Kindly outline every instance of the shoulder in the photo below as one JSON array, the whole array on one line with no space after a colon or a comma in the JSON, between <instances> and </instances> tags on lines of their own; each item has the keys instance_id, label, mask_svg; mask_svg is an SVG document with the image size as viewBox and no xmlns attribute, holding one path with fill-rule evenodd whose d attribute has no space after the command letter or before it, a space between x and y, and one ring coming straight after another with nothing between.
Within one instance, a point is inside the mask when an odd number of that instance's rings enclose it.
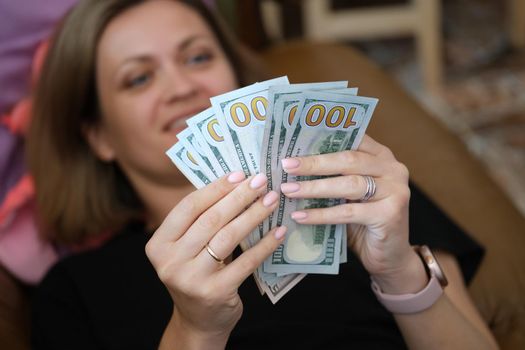
<instances>
[{"instance_id":1,"label":"shoulder","mask_svg":"<svg viewBox=\"0 0 525 350\"><path fill-rule=\"evenodd\" d=\"M33 295L32 323L34 343L45 343L62 342L64 330L86 341L97 339L106 344L132 344L131 340L153 344L160 335L164 324L169 317L172 306L169 295L146 256L144 248L149 236L143 229L134 228L133 230L127 229L100 248L79 254L72 255L57 263L49 272ZM141 330L132 336L121 334L122 329Z\"/></svg>"},{"instance_id":2,"label":"shoulder","mask_svg":"<svg viewBox=\"0 0 525 350\"><path fill-rule=\"evenodd\" d=\"M35 293L35 297L53 294L65 293L69 290L74 290L78 292L85 289L97 288L95 283L108 283L116 275L121 274L134 266L142 266L142 270L147 264L144 249L147 238L146 234L139 226L128 226L101 247L84 252L72 254L62 259L51 268L37 288Z\"/></svg>"},{"instance_id":3,"label":"shoulder","mask_svg":"<svg viewBox=\"0 0 525 350\"><path fill-rule=\"evenodd\" d=\"M132 269L143 271L148 269L149 263L145 254L144 248L149 236L144 229L142 225L132 224L126 227L106 243L100 247L83 252L72 254L64 258L52 267L38 288L43 289L50 288L56 285L69 283L82 284L114 278L117 276L129 275L127 272Z\"/></svg>"},{"instance_id":4,"label":"shoulder","mask_svg":"<svg viewBox=\"0 0 525 350\"><path fill-rule=\"evenodd\" d=\"M125 265L135 262L143 262L144 252L144 247L147 241L148 237L144 230L140 226L134 225L128 226L103 245L97 248L78 253L74 253L63 258L52 267L43 280L39 287L44 287L61 281L65 281L69 279L77 280L83 278L93 277L92 274L87 274L87 272L96 272L102 275L111 273L114 269L118 269Z\"/></svg>"}]
</instances>

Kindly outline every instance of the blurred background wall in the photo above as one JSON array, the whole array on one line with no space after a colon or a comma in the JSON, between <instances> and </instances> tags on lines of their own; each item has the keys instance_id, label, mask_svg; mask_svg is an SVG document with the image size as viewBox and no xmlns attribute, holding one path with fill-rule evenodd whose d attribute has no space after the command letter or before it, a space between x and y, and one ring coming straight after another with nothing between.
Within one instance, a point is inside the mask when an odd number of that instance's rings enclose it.
<instances>
[{"instance_id":1,"label":"blurred background wall","mask_svg":"<svg viewBox=\"0 0 525 350\"><path fill-rule=\"evenodd\" d=\"M482 160L489 172L525 216L525 1L521 0L218 0L217 5L242 40L252 48L259 49L285 41L301 39L338 41L359 48L391 74L436 117L462 138L473 154Z\"/></svg>"}]
</instances>

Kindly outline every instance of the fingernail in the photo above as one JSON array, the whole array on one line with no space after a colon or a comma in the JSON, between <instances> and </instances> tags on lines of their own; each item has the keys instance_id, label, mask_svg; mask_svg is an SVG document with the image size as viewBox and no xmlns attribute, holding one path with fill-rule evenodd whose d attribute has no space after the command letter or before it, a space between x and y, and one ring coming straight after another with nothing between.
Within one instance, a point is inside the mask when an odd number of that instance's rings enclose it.
<instances>
[{"instance_id":1,"label":"fingernail","mask_svg":"<svg viewBox=\"0 0 525 350\"><path fill-rule=\"evenodd\" d=\"M281 159L282 166L284 170L291 170L297 168L298 166L299 168L300 162L298 159L292 158Z\"/></svg>"},{"instance_id":2,"label":"fingernail","mask_svg":"<svg viewBox=\"0 0 525 350\"><path fill-rule=\"evenodd\" d=\"M289 182L291 183L285 183L281 184L281 191L286 194L296 192L300 189L300 185L297 183Z\"/></svg>"},{"instance_id":3,"label":"fingernail","mask_svg":"<svg viewBox=\"0 0 525 350\"><path fill-rule=\"evenodd\" d=\"M265 207L269 207L276 202L279 197L279 196L276 191L271 191L265 195L262 202Z\"/></svg>"},{"instance_id":4,"label":"fingernail","mask_svg":"<svg viewBox=\"0 0 525 350\"><path fill-rule=\"evenodd\" d=\"M285 226L281 226L275 231L274 236L277 240L278 240L282 239L285 235L287 230L287 227Z\"/></svg>"},{"instance_id":5,"label":"fingernail","mask_svg":"<svg viewBox=\"0 0 525 350\"><path fill-rule=\"evenodd\" d=\"M264 174L259 173L252 179L250 183L250 187L253 189L257 189L261 187L265 184L266 184L267 178Z\"/></svg>"},{"instance_id":6,"label":"fingernail","mask_svg":"<svg viewBox=\"0 0 525 350\"><path fill-rule=\"evenodd\" d=\"M291 213L291 218L294 220L302 220L307 218L307 213L303 211L298 211Z\"/></svg>"},{"instance_id":7,"label":"fingernail","mask_svg":"<svg viewBox=\"0 0 525 350\"><path fill-rule=\"evenodd\" d=\"M227 177L227 181L233 184L238 183L244 180L245 179L245 175L243 171L235 171L237 172L233 172Z\"/></svg>"}]
</instances>

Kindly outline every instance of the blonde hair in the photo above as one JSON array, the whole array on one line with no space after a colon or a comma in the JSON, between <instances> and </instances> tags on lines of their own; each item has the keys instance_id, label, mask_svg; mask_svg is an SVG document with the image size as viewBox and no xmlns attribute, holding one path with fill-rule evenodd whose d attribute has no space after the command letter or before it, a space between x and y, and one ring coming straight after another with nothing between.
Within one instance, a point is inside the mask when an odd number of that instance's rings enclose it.
<instances>
[{"instance_id":1,"label":"blonde hair","mask_svg":"<svg viewBox=\"0 0 525 350\"><path fill-rule=\"evenodd\" d=\"M95 81L96 48L101 35L111 20L128 9L147 0L81 0L64 19L54 36L34 95L33 118L27 140L28 163L35 182L38 213L45 238L63 243L78 243L107 231L119 229L128 221L141 218L144 210L143 205L129 182L116 163L106 163L99 160L90 148L83 135L83 129L98 124L101 116ZM225 28L201 1L179 0L193 8L213 30L233 67L239 84L244 85L261 76L259 69L250 64Z\"/></svg>"}]
</instances>

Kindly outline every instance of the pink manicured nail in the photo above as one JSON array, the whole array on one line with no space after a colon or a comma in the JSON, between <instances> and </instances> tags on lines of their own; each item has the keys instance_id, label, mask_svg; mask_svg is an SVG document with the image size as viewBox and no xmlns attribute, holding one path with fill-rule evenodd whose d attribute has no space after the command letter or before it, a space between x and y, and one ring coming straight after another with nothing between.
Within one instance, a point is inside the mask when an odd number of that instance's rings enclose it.
<instances>
[{"instance_id":1,"label":"pink manicured nail","mask_svg":"<svg viewBox=\"0 0 525 350\"><path fill-rule=\"evenodd\" d=\"M279 196L276 191L271 191L265 195L262 202L265 207L269 207L276 202L279 197Z\"/></svg>"},{"instance_id":2,"label":"pink manicured nail","mask_svg":"<svg viewBox=\"0 0 525 350\"><path fill-rule=\"evenodd\" d=\"M300 188L300 185L297 183L290 182L292 183L285 183L281 184L281 191L286 194L297 192Z\"/></svg>"},{"instance_id":3,"label":"pink manicured nail","mask_svg":"<svg viewBox=\"0 0 525 350\"><path fill-rule=\"evenodd\" d=\"M287 171L287 170L291 170L296 168L299 167L300 163L301 162L297 159L293 158L285 158L287 159L282 159L281 161L283 169Z\"/></svg>"},{"instance_id":4,"label":"pink manicured nail","mask_svg":"<svg viewBox=\"0 0 525 350\"><path fill-rule=\"evenodd\" d=\"M250 187L253 189L257 189L263 186L267 181L267 177L263 174L259 173L261 174L258 174L252 179L250 183Z\"/></svg>"},{"instance_id":5,"label":"pink manicured nail","mask_svg":"<svg viewBox=\"0 0 525 350\"><path fill-rule=\"evenodd\" d=\"M227 178L228 182L232 183L233 184L238 183L244 180L245 179L245 175L244 172L240 171L235 171L237 172L232 172Z\"/></svg>"},{"instance_id":6,"label":"pink manicured nail","mask_svg":"<svg viewBox=\"0 0 525 350\"><path fill-rule=\"evenodd\" d=\"M281 226L275 231L274 236L277 240L278 240L282 239L285 235L287 230L287 227L285 226Z\"/></svg>"},{"instance_id":7,"label":"pink manicured nail","mask_svg":"<svg viewBox=\"0 0 525 350\"><path fill-rule=\"evenodd\" d=\"M302 220L307 218L307 213L302 211L298 211L291 213L291 218L294 220Z\"/></svg>"}]
</instances>

